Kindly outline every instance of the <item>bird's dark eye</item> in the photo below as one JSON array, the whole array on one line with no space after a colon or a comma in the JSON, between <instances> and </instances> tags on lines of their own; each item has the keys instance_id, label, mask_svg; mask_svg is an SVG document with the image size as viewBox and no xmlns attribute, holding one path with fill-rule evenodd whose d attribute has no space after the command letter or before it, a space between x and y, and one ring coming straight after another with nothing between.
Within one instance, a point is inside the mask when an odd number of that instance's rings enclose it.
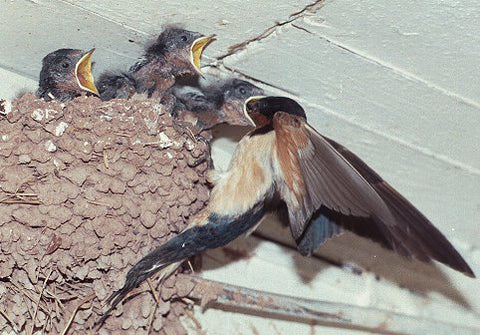
<instances>
[{"instance_id":1,"label":"bird's dark eye","mask_svg":"<svg viewBox=\"0 0 480 335\"><path fill-rule=\"evenodd\" d=\"M67 68L71 65L70 64L66 62L64 62L63 64L62 62L62 67L66 69Z\"/></svg>"},{"instance_id":2,"label":"bird's dark eye","mask_svg":"<svg viewBox=\"0 0 480 335\"><path fill-rule=\"evenodd\" d=\"M239 92L241 93L239 94L245 95L247 92L245 88L244 87L240 87Z\"/></svg>"},{"instance_id":3,"label":"bird's dark eye","mask_svg":"<svg viewBox=\"0 0 480 335\"><path fill-rule=\"evenodd\" d=\"M181 41L186 42L188 41L188 37L185 35L183 35L180 37Z\"/></svg>"}]
</instances>

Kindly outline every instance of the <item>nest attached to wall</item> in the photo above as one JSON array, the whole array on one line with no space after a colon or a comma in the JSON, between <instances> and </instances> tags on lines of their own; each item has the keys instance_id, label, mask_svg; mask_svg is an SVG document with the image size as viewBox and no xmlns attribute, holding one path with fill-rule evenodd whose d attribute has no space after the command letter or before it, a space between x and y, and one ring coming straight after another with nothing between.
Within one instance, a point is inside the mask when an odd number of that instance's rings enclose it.
<instances>
[{"instance_id":1,"label":"nest attached to wall","mask_svg":"<svg viewBox=\"0 0 480 335\"><path fill-rule=\"evenodd\" d=\"M193 163L205 153L206 145L176 131L169 113L171 106L138 96L128 100L101 101L95 97L79 97L68 103L46 102L28 94L10 103L4 101L0 103L0 282L0 332L14 328L18 331L43 330L47 333L82 333L91 328L104 308L102 302L116 289L122 287L127 270L149 251L183 229L189 218L205 206L209 195L205 180L206 162L192 168ZM156 289L158 294L139 294L117 309L96 334L127 332L133 334L153 330L162 334L185 334L179 320L187 306L182 300L194 287L172 277ZM149 289L145 284L140 286L144 291Z\"/></svg>"}]
</instances>

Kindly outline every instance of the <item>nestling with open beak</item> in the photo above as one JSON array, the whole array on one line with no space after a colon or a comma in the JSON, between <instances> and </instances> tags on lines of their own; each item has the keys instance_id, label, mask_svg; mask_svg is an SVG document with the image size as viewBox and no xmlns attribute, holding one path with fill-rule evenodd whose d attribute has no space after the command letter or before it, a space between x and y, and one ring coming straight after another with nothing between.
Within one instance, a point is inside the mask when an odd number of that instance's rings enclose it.
<instances>
[{"instance_id":1,"label":"nestling with open beak","mask_svg":"<svg viewBox=\"0 0 480 335\"><path fill-rule=\"evenodd\" d=\"M248 82L237 79L230 79L221 83L210 86L202 90L202 92L193 92L191 91L183 93L174 91L178 103L175 106L172 114L178 120L191 124L191 130L195 133L210 129L218 124L225 123L232 125L245 126L249 125L248 120L244 118L243 107L246 100L251 97L263 94L263 90Z\"/></svg>"},{"instance_id":2,"label":"nestling with open beak","mask_svg":"<svg viewBox=\"0 0 480 335\"><path fill-rule=\"evenodd\" d=\"M91 70L91 59L94 49L87 52L75 49L58 49L43 58L39 81L39 87L36 93L37 96L47 101L54 99L62 101L67 101L86 92L98 95Z\"/></svg>"},{"instance_id":3,"label":"nestling with open beak","mask_svg":"<svg viewBox=\"0 0 480 335\"><path fill-rule=\"evenodd\" d=\"M160 271L162 278L170 274L182 261L207 249L223 246L256 226L276 195L286 204L292 234L302 255L309 255L324 242L347 229L378 242L406 257L412 257L425 262L435 260L474 278L473 271L461 256L442 234L419 211L352 152L330 139L320 134L308 124L303 108L294 100L283 97L251 97L245 104L245 116L255 128L241 139L235 151L228 170L217 177L208 206L192 219L188 228L144 257L128 272L124 286L109 298L113 308L134 288L147 278Z\"/></svg>"},{"instance_id":4,"label":"nestling with open beak","mask_svg":"<svg viewBox=\"0 0 480 335\"><path fill-rule=\"evenodd\" d=\"M167 26L154 43L147 47L144 55L129 69L127 73L119 73L117 74L109 72L102 74L97 82L102 100L109 100L115 98L130 98L135 92L148 94L149 97L161 98L174 84L177 77L188 75L194 76L201 73L200 60L203 50L210 42L214 40L214 35L210 36L205 36L199 33L190 31L173 26Z\"/></svg>"}]
</instances>

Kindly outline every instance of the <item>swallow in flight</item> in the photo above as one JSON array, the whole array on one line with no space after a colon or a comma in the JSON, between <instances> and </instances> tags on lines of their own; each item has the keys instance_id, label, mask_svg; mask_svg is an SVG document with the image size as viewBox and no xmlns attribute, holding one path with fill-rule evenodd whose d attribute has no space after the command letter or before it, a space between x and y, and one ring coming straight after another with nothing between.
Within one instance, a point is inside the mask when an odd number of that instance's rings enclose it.
<instances>
[{"instance_id":1,"label":"swallow in flight","mask_svg":"<svg viewBox=\"0 0 480 335\"><path fill-rule=\"evenodd\" d=\"M94 83L94 79L91 70L91 59L94 49L87 52L75 49L58 49L43 58L39 81L39 87L36 93L37 97L42 98L46 101L56 99L64 102L72 99L86 92L98 95L98 91Z\"/></svg>"},{"instance_id":2,"label":"swallow in flight","mask_svg":"<svg viewBox=\"0 0 480 335\"><path fill-rule=\"evenodd\" d=\"M402 255L426 262L436 260L471 277L475 277L472 269L439 230L409 202L351 151L319 133L307 123L305 111L296 101L285 97L250 97L245 104L245 117L255 129L246 134L238 144L227 171L209 175L214 184L208 205L194 217L184 231L144 257L128 271L124 286L109 297L112 310L133 288L160 270L162 279L172 273L182 261L205 250L224 246L242 234L255 228L274 199L278 197L286 204L291 231L301 254L308 256L324 242L346 229L369 238Z\"/></svg>"}]
</instances>

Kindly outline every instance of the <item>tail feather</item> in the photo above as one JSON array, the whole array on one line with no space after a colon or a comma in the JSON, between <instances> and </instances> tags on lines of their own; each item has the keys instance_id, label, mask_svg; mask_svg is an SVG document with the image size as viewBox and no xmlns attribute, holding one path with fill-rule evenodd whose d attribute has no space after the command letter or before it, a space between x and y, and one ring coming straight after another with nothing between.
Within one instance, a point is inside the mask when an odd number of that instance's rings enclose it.
<instances>
[{"instance_id":1,"label":"tail feather","mask_svg":"<svg viewBox=\"0 0 480 335\"><path fill-rule=\"evenodd\" d=\"M154 250L145 256L128 271L124 286L119 290L115 292L107 299L107 303L111 304L109 308L96 324L99 326L105 321L109 314L127 295L134 288L151 276L172 264L178 263L207 249L217 248L226 244L232 241L242 234L246 232L258 222L264 216L265 210L262 204L258 204L246 213L236 217L224 216L220 216L216 214L211 214L208 218L206 224L189 228Z\"/></svg>"},{"instance_id":2,"label":"tail feather","mask_svg":"<svg viewBox=\"0 0 480 335\"><path fill-rule=\"evenodd\" d=\"M297 242L299 252L305 256L309 256L323 243L330 238L340 234L342 230L340 226L323 214L319 213L318 216L311 220L300 238Z\"/></svg>"}]
</instances>

